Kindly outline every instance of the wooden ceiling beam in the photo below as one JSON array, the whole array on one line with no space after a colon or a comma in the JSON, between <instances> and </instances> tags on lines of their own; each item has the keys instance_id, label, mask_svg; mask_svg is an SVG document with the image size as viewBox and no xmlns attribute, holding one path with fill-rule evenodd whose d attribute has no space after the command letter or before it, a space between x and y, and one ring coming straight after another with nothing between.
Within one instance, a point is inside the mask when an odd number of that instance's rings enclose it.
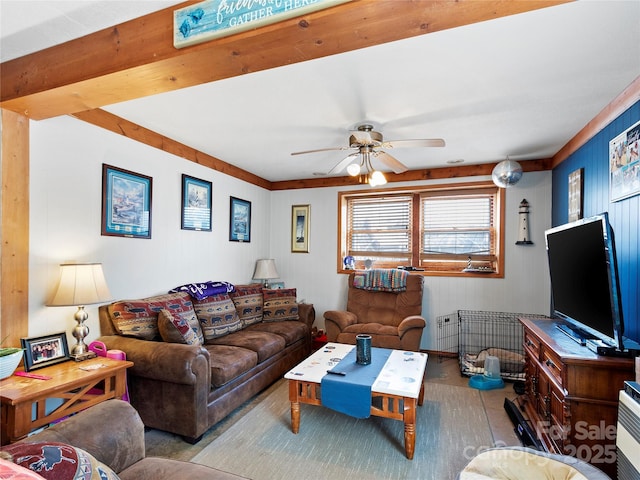
<instances>
[{"instance_id":1,"label":"wooden ceiling beam","mask_svg":"<svg viewBox=\"0 0 640 480\"><path fill-rule=\"evenodd\" d=\"M207 154L118 116L101 109L96 109L70 114L78 119L166 152L258 186L268 190L272 190L272 182L217 158Z\"/></svg>"},{"instance_id":2,"label":"wooden ceiling beam","mask_svg":"<svg viewBox=\"0 0 640 480\"><path fill-rule=\"evenodd\" d=\"M355 0L350 2L249 31L181 49L173 48L173 10L199 2L189 1L11 61L1 63L0 107L36 120L85 111L128 100L336 54L564 3L569 0L533 0L516 2L507 0Z\"/></svg>"},{"instance_id":3,"label":"wooden ceiling beam","mask_svg":"<svg viewBox=\"0 0 640 480\"><path fill-rule=\"evenodd\" d=\"M383 172L389 183L432 180L481 176L489 176L497 163L489 163L460 166L410 170L400 174L395 174L391 172ZM359 177L342 176L338 177L327 177L308 179L278 181L272 182L271 190L290 190L308 188L337 187L355 186L360 185ZM533 160L519 161L524 172L545 171L551 169L551 158Z\"/></svg>"}]
</instances>

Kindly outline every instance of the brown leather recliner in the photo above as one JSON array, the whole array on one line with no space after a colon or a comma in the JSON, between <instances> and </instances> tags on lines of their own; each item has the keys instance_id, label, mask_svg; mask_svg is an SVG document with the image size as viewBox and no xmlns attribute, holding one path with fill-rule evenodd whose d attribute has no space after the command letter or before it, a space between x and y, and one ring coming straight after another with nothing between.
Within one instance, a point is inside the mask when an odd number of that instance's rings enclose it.
<instances>
[{"instance_id":1,"label":"brown leather recliner","mask_svg":"<svg viewBox=\"0 0 640 480\"><path fill-rule=\"evenodd\" d=\"M348 281L348 297L346 311L325 311L324 316L328 342L334 342L352 344L356 344L355 337L359 334L368 334L372 336L372 345L376 347L415 351L419 351L422 333L426 323L421 315L422 309L423 277L417 274L407 274L407 290L399 293L379 291L370 291L354 287L354 279L355 273L350 273Z\"/></svg>"}]
</instances>

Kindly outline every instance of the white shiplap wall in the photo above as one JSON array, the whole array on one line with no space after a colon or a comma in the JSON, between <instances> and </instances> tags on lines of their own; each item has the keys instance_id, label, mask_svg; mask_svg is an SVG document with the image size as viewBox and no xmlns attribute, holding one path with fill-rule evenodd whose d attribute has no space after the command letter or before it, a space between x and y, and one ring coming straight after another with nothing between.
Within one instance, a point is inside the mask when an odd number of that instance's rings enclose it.
<instances>
[{"instance_id":1,"label":"white shiplap wall","mask_svg":"<svg viewBox=\"0 0 640 480\"><path fill-rule=\"evenodd\" d=\"M45 303L51 297L59 275L59 264L65 262L102 262L107 282L114 299L135 298L163 293L176 286L193 281L222 280L238 283L250 281L256 259L269 256L270 192L266 190L69 117L61 117L31 123L30 222L29 337L64 331L71 332L75 307L46 307ZM126 169L153 177L152 218L152 239L139 239L101 236L102 163ZM181 177L182 173L213 182L213 211L212 232L189 231L180 229ZM252 242L242 244L229 241L229 196L238 197L252 202ZM89 314L90 340L99 336L97 306L86 306Z\"/></svg>"},{"instance_id":2,"label":"white shiplap wall","mask_svg":"<svg viewBox=\"0 0 640 480\"><path fill-rule=\"evenodd\" d=\"M177 285L193 281L222 280L238 283L249 282L257 258L275 258L282 282L297 288L299 298L314 303L317 313L316 325L324 326L322 314L325 310L345 308L346 300L346 275L336 274L337 210L337 188L307 189L271 192L69 117L62 117L31 123L29 337L64 331L71 332L74 307L45 307L60 274L58 264L69 261L102 263L114 299L135 298L161 293ZM543 234L551 221L551 172L526 173L520 183L507 191L506 274L504 279L426 277L423 314L431 327L436 316L463 309L548 313L549 289ZM130 239L100 236L102 162L153 177L152 240ZM213 182L213 232L197 232L180 230L180 189L182 173ZM243 244L228 241L229 196L238 197L252 202L252 242ZM295 204L310 204L310 254L290 253L291 206ZM519 202L525 197L529 202L533 246L516 246ZM98 337L97 306L89 306L90 340ZM422 348L432 348L433 334L428 326L422 342Z\"/></svg>"},{"instance_id":3,"label":"white shiplap wall","mask_svg":"<svg viewBox=\"0 0 640 480\"><path fill-rule=\"evenodd\" d=\"M423 301L423 314L428 324L427 332L423 335L422 348L429 349L434 347L433 340L435 332L431 328L437 316L465 309L549 314L549 283L544 244L544 230L551 225L551 172L546 172L525 173L520 183L506 191L506 252L505 275L504 279L477 278L425 277L425 291ZM283 281L298 288L300 297L314 303L317 313L316 324L321 328L324 324L322 313L327 310L342 309L346 306L346 275L336 273L337 212L338 188L322 188L272 192L271 256L276 259ZM293 204L310 204L310 253L304 254L290 252L290 211ZM530 228L534 246L515 246L518 230L518 207L524 197L530 204ZM420 184L450 183L443 181L433 181ZM465 178L452 180L456 182L474 180Z\"/></svg>"}]
</instances>

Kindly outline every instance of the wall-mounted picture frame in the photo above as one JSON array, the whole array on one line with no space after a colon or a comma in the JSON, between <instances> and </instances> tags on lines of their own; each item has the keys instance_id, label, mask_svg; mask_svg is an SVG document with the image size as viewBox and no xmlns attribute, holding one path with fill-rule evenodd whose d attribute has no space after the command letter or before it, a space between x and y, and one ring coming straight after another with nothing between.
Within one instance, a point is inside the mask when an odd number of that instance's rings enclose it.
<instances>
[{"instance_id":1,"label":"wall-mounted picture frame","mask_svg":"<svg viewBox=\"0 0 640 480\"><path fill-rule=\"evenodd\" d=\"M609 171L610 193L610 201L615 202L636 195L640 192L640 120L632 126L612 139L609 143Z\"/></svg>"},{"instance_id":2,"label":"wall-mounted picture frame","mask_svg":"<svg viewBox=\"0 0 640 480\"><path fill-rule=\"evenodd\" d=\"M105 164L103 164L102 193L102 236L115 236L133 238L151 238L151 213L152 191L152 178L147 176Z\"/></svg>"},{"instance_id":3,"label":"wall-mounted picture frame","mask_svg":"<svg viewBox=\"0 0 640 480\"><path fill-rule=\"evenodd\" d=\"M296 253L309 253L309 239L310 217L310 205L293 205L292 208L291 233L291 252Z\"/></svg>"},{"instance_id":4,"label":"wall-mounted picture frame","mask_svg":"<svg viewBox=\"0 0 640 480\"><path fill-rule=\"evenodd\" d=\"M583 186L584 182L583 175L584 169L580 168L570 173L568 177L568 221L571 222L576 221L583 218Z\"/></svg>"},{"instance_id":5,"label":"wall-mounted picture frame","mask_svg":"<svg viewBox=\"0 0 640 480\"><path fill-rule=\"evenodd\" d=\"M229 236L229 241L244 242L251 242L251 202L234 197L230 197L230 213Z\"/></svg>"},{"instance_id":6,"label":"wall-mounted picture frame","mask_svg":"<svg viewBox=\"0 0 640 480\"><path fill-rule=\"evenodd\" d=\"M22 338L21 343L24 350L24 370L28 372L40 368L70 360L67 340L65 332L61 332L54 334L30 338Z\"/></svg>"},{"instance_id":7,"label":"wall-mounted picture frame","mask_svg":"<svg viewBox=\"0 0 640 480\"><path fill-rule=\"evenodd\" d=\"M182 174L182 197L181 220L181 229L185 230L208 231L212 231L212 182Z\"/></svg>"}]
</instances>

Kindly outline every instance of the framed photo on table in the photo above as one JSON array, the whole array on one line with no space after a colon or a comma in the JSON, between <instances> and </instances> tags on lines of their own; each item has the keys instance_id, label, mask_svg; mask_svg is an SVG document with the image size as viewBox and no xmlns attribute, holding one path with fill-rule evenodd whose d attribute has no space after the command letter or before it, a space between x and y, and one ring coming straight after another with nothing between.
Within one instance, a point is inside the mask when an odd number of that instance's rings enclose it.
<instances>
[{"instance_id":1,"label":"framed photo on table","mask_svg":"<svg viewBox=\"0 0 640 480\"><path fill-rule=\"evenodd\" d=\"M250 242L251 238L251 202L234 197L230 197L230 214L229 237L229 241L246 242Z\"/></svg>"},{"instance_id":2,"label":"framed photo on table","mask_svg":"<svg viewBox=\"0 0 640 480\"><path fill-rule=\"evenodd\" d=\"M185 230L212 231L212 183L183 174L182 177L182 199L181 222L181 228Z\"/></svg>"},{"instance_id":3,"label":"framed photo on table","mask_svg":"<svg viewBox=\"0 0 640 480\"><path fill-rule=\"evenodd\" d=\"M293 205L292 208L291 235L291 251L294 253L309 253L309 227L310 205Z\"/></svg>"},{"instance_id":4,"label":"framed photo on table","mask_svg":"<svg viewBox=\"0 0 640 480\"><path fill-rule=\"evenodd\" d=\"M152 190L152 178L147 176L104 164L103 163L102 210L102 236L115 236L135 238L151 238L151 212Z\"/></svg>"},{"instance_id":5,"label":"framed photo on table","mask_svg":"<svg viewBox=\"0 0 640 480\"><path fill-rule=\"evenodd\" d=\"M54 334L45 336L30 338L22 338L21 343L24 350L24 370L28 372L40 368L70 360L68 346L65 332L61 332Z\"/></svg>"}]
</instances>

